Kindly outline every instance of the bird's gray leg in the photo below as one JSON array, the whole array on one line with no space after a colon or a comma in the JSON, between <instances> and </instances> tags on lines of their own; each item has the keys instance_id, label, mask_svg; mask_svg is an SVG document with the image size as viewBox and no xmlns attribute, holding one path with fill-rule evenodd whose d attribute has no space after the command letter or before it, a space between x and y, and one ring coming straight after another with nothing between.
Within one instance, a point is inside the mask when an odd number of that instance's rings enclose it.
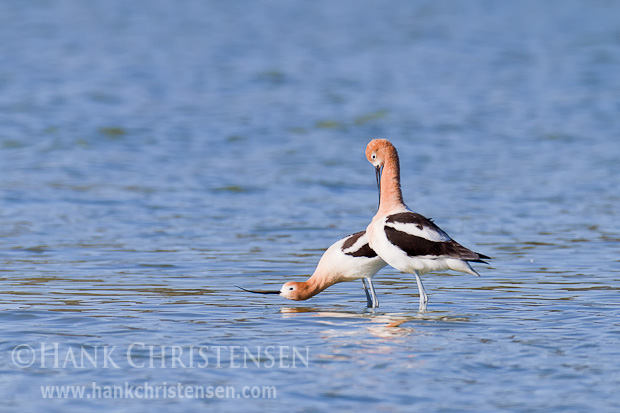
<instances>
[{"instance_id":1,"label":"bird's gray leg","mask_svg":"<svg viewBox=\"0 0 620 413\"><path fill-rule=\"evenodd\" d=\"M418 287L419 291L419 311L426 311L428 301L428 297L425 291L419 275L417 271L414 271L414 273Z\"/></svg>"},{"instance_id":2,"label":"bird's gray leg","mask_svg":"<svg viewBox=\"0 0 620 413\"><path fill-rule=\"evenodd\" d=\"M363 287L366 295L367 301L367 306L368 308L372 308L373 306L373 302L371 297L369 293L365 278L362 278Z\"/></svg>"},{"instance_id":3,"label":"bird's gray leg","mask_svg":"<svg viewBox=\"0 0 620 413\"><path fill-rule=\"evenodd\" d=\"M376 308L379 307L379 303L374 287L373 283L371 278L367 278L367 281L370 287L370 290L372 298L372 308Z\"/></svg>"}]
</instances>

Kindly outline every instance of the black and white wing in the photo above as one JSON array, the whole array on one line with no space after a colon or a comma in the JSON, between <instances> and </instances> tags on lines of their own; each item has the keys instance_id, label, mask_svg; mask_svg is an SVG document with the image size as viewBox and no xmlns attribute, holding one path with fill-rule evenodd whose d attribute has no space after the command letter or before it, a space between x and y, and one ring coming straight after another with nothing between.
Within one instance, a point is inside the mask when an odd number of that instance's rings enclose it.
<instances>
[{"instance_id":1,"label":"black and white wing","mask_svg":"<svg viewBox=\"0 0 620 413\"><path fill-rule=\"evenodd\" d=\"M361 231L351 235L347 237L341 248L343 253L355 257L360 257L373 258L377 257L376 252L369 246L368 239L366 236L366 231Z\"/></svg>"},{"instance_id":2,"label":"black and white wing","mask_svg":"<svg viewBox=\"0 0 620 413\"><path fill-rule=\"evenodd\" d=\"M415 257L423 256L430 258L454 258L467 261L482 262L481 258L489 258L489 257L476 253L464 247L450 238L450 236L429 219L419 214L412 212L403 212L387 216L384 228L387 238L390 243L404 251L408 256Z\"/></svg>"}]
</instances>

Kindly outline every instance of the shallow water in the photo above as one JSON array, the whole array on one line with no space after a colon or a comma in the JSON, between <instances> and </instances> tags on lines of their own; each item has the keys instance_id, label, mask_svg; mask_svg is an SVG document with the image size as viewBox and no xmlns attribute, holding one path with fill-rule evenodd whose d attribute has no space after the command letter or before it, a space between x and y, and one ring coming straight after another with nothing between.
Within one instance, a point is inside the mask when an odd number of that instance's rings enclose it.
<instances>
[{"instance_id":1,"label":"shallow water","mask_svg":"<svg viewBox=\"0 0 620 413\"><path fill-rule=\"evenodd\" d=\"M512 4L433 2L288 2L37 2L0 4L0 348L2 411L194 411L203 407L221 410L319 411L360 408L385 411L616 411L620 406L619 230L620 113L620 8L616 2L522 2ZM405 200L412 209L431 217L460 243L493 258L489 267L477 266L483 277L442 273L423 276L430 300L428 311L420 314L414 277L386 268L375 277L381 308L368 311L360 282L336 285L305 303L245 293L234 287L271 288L309 276L325 248L341 237L364 228L377 208L374 171L364 157L364 147L372 137L389 137L400 152ZM244 386L274 387L277 397L194 397L106 398L105 389L128 386L234 386L238 394ZM87 386L86 396L44 399L41 386Z\"/></svg>"}]
</instances>

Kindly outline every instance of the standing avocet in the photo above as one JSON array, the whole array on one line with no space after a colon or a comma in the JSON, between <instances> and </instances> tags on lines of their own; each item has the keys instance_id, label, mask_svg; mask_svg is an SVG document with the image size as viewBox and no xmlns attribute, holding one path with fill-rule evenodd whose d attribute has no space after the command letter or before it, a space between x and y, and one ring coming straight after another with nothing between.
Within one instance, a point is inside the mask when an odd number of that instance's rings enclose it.
<instances>
[{"instance_id":1,"label":"standing avocet","mask_svg":"<svg viewBox=\"0 0 620 413\"><path fill-rule=\"evenodd\" d=\"M378 211L367 228L369 246L389 265L401 271L415 274L420 296L420 310L425 311L428 299L419 275L432 271L439 271L449 269L480 276L468 262L483 262L490 257L471 251L450 238L447 234L429 219L408 209L403 201L400 182L400 170L398 154L395 148L387 139L374 139L366 147L366 158L375 167L380 200Z\"/></svg>"}]
</instances>

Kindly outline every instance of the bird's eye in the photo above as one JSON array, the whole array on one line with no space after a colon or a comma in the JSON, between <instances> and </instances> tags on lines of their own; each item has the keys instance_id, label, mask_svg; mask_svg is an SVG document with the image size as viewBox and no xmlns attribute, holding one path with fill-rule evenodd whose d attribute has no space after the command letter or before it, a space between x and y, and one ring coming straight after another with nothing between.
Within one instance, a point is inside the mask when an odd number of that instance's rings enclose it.
<instances>
[{"instance_id":1,"label":"bird's eye","mask_svg":"<svg viewBox=\"0 0 620 413\"><path fill-rule=\"evenodd\" d=\"M291 290L291 291L295 289L292 287L290 287L289 290Z\"/></svg>"},{"instance_id":2,"label":"bird's eye","mask_svg":"<svg viewBox=\"0 0 620 413\"><path fill-rule=\"evenodd\" d=\"M371 159L375 160L376 158L376 154L373 153L371 156Z\"/></svg>"}]
</instances>

